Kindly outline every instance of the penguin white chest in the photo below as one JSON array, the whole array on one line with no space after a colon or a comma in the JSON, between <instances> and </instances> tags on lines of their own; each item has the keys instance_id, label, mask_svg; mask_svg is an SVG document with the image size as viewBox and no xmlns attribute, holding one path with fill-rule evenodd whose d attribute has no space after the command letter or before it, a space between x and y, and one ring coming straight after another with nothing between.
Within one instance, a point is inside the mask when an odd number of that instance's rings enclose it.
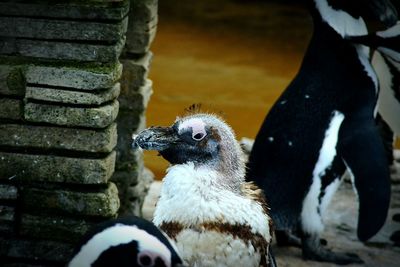
<instances>
[{"instance_id":1,"label":"penguin white chest","mask_svg":"<svg viewBox=\"0 0 400 267\"><path fill-rule=\"evenodd\" d=\"M159 201L154 214L154 223L158 226L169 224L176 224L181 226L171 237L175 239L177 247L184 261L191 266L260 266L261 254L254 244L264 243L261 250L266 250L271 238L269 226L269 218L260 204L239 194L223 188L218 185L218 173L205 169L195 168L193 164L185 164L170 168L165 178Z\"/></svg>"},{"instance_id":2,"label":"penguin white chest","mask_svg":"<svg viewBox=\"0 0 400 267\"><path fill-rule=\"evenodd\" d=\"M259 252L254 248L250 241L242 240L226 233L220 233L213 231L199 231L191 229L185 229L176 236L176 242L178 250L185 263L190 266L217 267L224 267L241 266L256 267L260 266L261 256Z\"/></svg>"}]
</instances>

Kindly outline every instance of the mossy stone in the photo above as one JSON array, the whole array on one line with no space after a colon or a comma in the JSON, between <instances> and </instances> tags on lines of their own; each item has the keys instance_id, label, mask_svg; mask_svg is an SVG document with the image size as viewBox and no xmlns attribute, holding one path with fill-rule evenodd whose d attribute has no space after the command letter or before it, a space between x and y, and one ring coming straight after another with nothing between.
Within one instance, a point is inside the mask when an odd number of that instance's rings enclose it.
<instances>
[{"instance_id":1,"label":"mossy stone","mask_svg":"<svg viewBox=\"0 0 400 267\"><path fill-rule=\"evenodd\" d=\"M108 183L107 188L89 192L85 191L81 192L77 191L55 190L51 190L31 188L25 188L22 192L22 205L23 209L31 213L40 214L45 210L47 214L69 214L77 216L89 216L104 217L106 218L115 216L119 208L118 188L112 183Z\"/></svg>"},{"instance_id":2,"label":"mossy stone","mask_svg":"<svg viewBox=\"0 0 400 267\"><path fill-rule=\"evenodd\" d=\"M16 181L22 183L31 182L47 182L73 184L106 184L114 171L115 165L115 151L104 157L96 159L48 155L38 155L14 153L0 152L0 180L11 181Z\"/></svg>"}]
</instances>

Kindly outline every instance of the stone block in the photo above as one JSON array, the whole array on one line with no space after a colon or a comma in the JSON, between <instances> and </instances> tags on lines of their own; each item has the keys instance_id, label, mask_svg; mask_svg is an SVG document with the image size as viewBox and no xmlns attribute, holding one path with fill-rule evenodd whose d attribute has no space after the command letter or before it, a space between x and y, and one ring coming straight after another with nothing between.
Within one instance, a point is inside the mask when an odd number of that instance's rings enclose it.
<instances>
[{"instance_id":1,"label":"stone block","mask_svg":"<svg viewBox=\"0 0 400 267\"><path fill-rule=\"evenodd\" d=\"M92 20L109 20L114 21L123 19L127 14L129 10L129 0L119 1L78 1L74 1L60 2L62 1L55 2L50 5L43 3L30 1L13 3L14 2L0 2L0 15L11 16L15 16L57 18Z\"/></svg>"},{"instance_id":2,"label":"stone block","mask_svg":"<svg viewBox=\"0 0 400 267\"><path fill-rule=\"evenodd\" d=\"M113 172L115 165L115 152L110 153L108 156L98 159L75 158L50 155L37 155L1 152L0 153L0 182L2 179L9 180L16 180L20 182L48 182L59 183L82 184L106 184Z\"/></svg>"},{"instance_id":3,"label":"stone block","mask_svg":"<svg viewBox=\"0 0 400 267\"><path fill-rule=\"evenodd\" d=\"M145 118L144 113L140 114L128 111L121 111L118 120L118 140L116 150L117 155L116 166L116 170L121 171L127 171L129 172L136 169L137 165L142 162L142 157L141 153L136 150L132 150L132 134L136 133L140 131L145 128Z\"/></svg>"},{"instance_id":4,"label":"stone block","mask_svg":"<svg viewBox=\"0 0 400 267\"><path fill-rule=\"evenodd\" d=\"M22 110L22 100L11 99L5 98L0 98L0 119L2 119L21 120L22 118L23 111Z\"/></svg>"},{"instance_id":5,"label":"stone block","mask_svg":"<svg viewBox=\"0 0 400 267\"><path fill-rule=\"evenodd\" d=\"M118 101L113 101L111 104L103 106L91 108L85 107L78 107L42 104L29 102L25 104L24 113L24 118L30 122L41 122L58 125L73 127L105 128L113 123L117 116L119 107Z\"/></svg>"},{"instance_id":6,"label":"stone block","mask_svg":"<svg viewBox=\"0 0 400 267\"><path fill-rule=\"evenodd\" d=\"M25 88L25 83L24 70L23 66L17 65L14 66L10 65L0 65L0 94L10 96L24 96Z\"/></svg>"},{"instance_id":7,"label":"stone block","mask_svg":"<svg viewBox=\"0 0 400 267\"><path fill-rule=\"evenodd\" d=\"M75 243L81 238L83 234L87 232L94 224L85 220L81 219L74 219L66 217L52 216L38 216L27 214L21 214L20 237L26 238L28 237L43 240L60 241L70 243Z\"/></svg>"},{"instance_id":8,"label":"stone block","mask_svg":"<svg viewBox=\"0 0 400 267\"><path fill-rule=\"evenodd\" d=\"M116 151L117 155L116 160L116 165L115 170L120 171L134 171L137 167L137 166L142 164L143 159L142 152L132 149L132 131L129 131L127 128L123 129L120 127L121 131L119 131L118 139L118 143Z\"/></svg>"},{"instance_id":9,"label":"stone block","mask_svg":"<svg viewBox=\"0 0 400 267\"><path fill-rule=\"evenodd\" d=\"M158 0L133 0L129 11L129 15L132 19L133 23L136 24L143 25L148 23L153 20L157 16L158 12Z\"/></svg>"},{"instance_id":10,"label":"stone block","mask_svg":"<svg viewBox=\"0 0 400 267\"><path fill-rule=\"evenodd\" d=\"M143 56L138 59L132 60L134 59L122 59L121 62L123 65L123 71L121 79L121 92L128 91L133 91L138 89L146 83L147 78L152 58L153 55L150 51Z\"/></svg>"},{"instance_id":11,"label":"stone block","mask_svg":"<svg viewBox=\"0 0 400 267\"><path fill-rule=\"evenodd\" d=\"M8 239L0 237L0 247L2 248L0 252L0 256L23 260L33 260L37 261L44 260L61 263L65 262L72 257L73 251L73 245L64 243L47 240L31 240L27 239L17 238ZM9 264L12 266L19 266L17 267L26 266L39 266L37 265L24 265L23 263L14 265Z\"/></svg>"},{"instance_id":12,"label":"stone block","mask_svg":"<svg viewBox=\"0 0 400 267\"><path fill-rule=\"evenodd\" d=\"M151 44L154 38L156 31L158 20L157 10L158 8L158 1L151 0L153 1L135 1L131 7L130 14L130 18L128 23L128 27L126 43L126 48L128 52L136 54L142 54L148 51Z\"/></svg>"},{"instance_id":13,"label":"stone block","mask_svg":"<svg viewBox=\"0 0 400 267\"><path fill-rule=\"evenodd\" d=\"M16 186L5 184L0 184L0 200L16 200L18 196L18 190Z\"/></svg>"},{"instance_id":14,"label":"stone block","mask_svg":"<svg viewBox=\"0 0 400 267\"><path fill-rule=\"evenodd\" d=\"M129 31L129 35L133 36L132 37L126 40L130 40L126 42L126 49L129 53L138 54L143 54L149 51L152 43L156 35L157 30L157 26L152 27L146 30L134 31Z\"/></svg>"},{"instance_id":15,"label":"stone block","mask_svg":"<svg viewBox=\"0 0 400 267\"><path fill-rule=\"evenodd\" d=\"M118 212L119 216L123 216L131 213L131 206L132 196L129 192L129 190L133 185L138 183L139 175L143 170L143 164L139 166L135 170L129 171L116 171L111 179L114 181L118 188L119 197L120 201L120 208Z\"/></svg>"},{"instance_id":16,"label":"stone block","mask_svg":"<svg viewBox=\"0 0 400 267\"><path fill-rule=\"evenodd\" d=\"M88 62L88 61L99 62L116 62L118 59L121 53L125 43L125 37L121 38L118 42L112 45L106 45L86 43L76 42L54 41L49 41L29 39L24 39L1 37L0 40L0 53L6 55L13 55L17 54L26 57L31 57L45 59L70 60Z\"/></svg>"},{"instance_id":17,"label":"stone block","mask_svg":"<svg viewBox=\"0 0 400 267\"><path fill-rule=\"evenodd\" d=\"M139 175L138 183L134 186L129 187L126 194L129 200L125 205L125 210L120 209L120 214L131 214L142 217L143 216L142 211L143 204L146 196L149 191L151 183L154 181L154 176L152 172L147 169L143 169L145 170Z\"/></svg>"},{"instance_id":18,"label":"stone block","mask_svg":"<svg viewBox=\"0 0 400 267\"><path fill-rule=\"evenodd\" d=\"M32 148L36 150L67 150L96 153L108 153L112 151L116 145L117 141L117 127L114 122L112 125L103 130L78 129L47 126L39 126L16 124L0 124L0 146L23 148ZM0 199L2 190L0 184Z\"/></svg>"},{"instance_id":19,"label":"stone block","mask_svg":"<svg viewBox=\"0 0 400 267\"><path fill-rule=\"evenodd\" d=\"M53 39L58 40L100 41L107 42L116 42L120 40L126 32L127 26L127 18L115 23L104 23L88 21L76 21L66 20L50 19L32 18L0 16L0 32L3 37L11 37L28 38L45 40L49 40Z\"/></svg>"},{"instance_id":20,"label":"stone block","mask_svg":"<svg viewBox=\"0 0 400 267\"><path fill-rule=\"evenodd\" d=\"M151 96L153 92L152 85L152 81L148 79L147 78L144 85L139 87L139 89L133 90L133 88L124 87L118 99L120 105L120 109L123 110L130 110L138 112L142 112L146 109Z\"/></svg>"},{"instance_id":21,"label":"stone block","mask_svg":"<svg viewBox=\"0 0 400 267\"><path fill-rule=\"evenodd\" d=\"M119 64L110 64L102 66L83 64L80 69L79 66L73 67L69 65L63 66L29 66L26 71L26 79L27 83L32 84L44 85L62 87L66 87L84 90L92 90L110 88L114 86L117 80L121 77L122 71L122 65L118 63Z\"/></svg>"},{"instance_id":22,"label":"stone block","mask_svg":"<svg viewBox=\"0 0 400 267\"><path fill-rule=\"evenodd\" d=\"M93 105L100 105L111 101L115 99L119 96L120 92L120 85L118 82L114 87L104 90L90 91L74 91L62 89L54 88L38 87L28 86L26 89L26 98L31 99L51 102L60 103L70 104Z\"/></svg>"},{"instance_id":23,"label":"stone block","mask_svg":"<svg viewBox=\"0 0 400 267\"><path fill-rule=\"evenodd\" d=\"M23 189L21 194L22 198L22 209L30 213L39 214L43 214L43 210L47 214L70 214L76 216L90 216L103 217L107 218L116 216L119 206L118 190L114 183L109 183L107 187L101 189L82 192L78 191L54 190L31 188L27 188Z\"/></svg>"},{"instance_id":24,"label":"stone block","mask_svg":"<svg viewBox=\"0 0 400 267\"><path fill-rule=\"evenodd\" d=\"M0 233L3 234L9 235L13 233L14 231L15 221L15 207L0 205Z\"/></svg>"}]
</instances>

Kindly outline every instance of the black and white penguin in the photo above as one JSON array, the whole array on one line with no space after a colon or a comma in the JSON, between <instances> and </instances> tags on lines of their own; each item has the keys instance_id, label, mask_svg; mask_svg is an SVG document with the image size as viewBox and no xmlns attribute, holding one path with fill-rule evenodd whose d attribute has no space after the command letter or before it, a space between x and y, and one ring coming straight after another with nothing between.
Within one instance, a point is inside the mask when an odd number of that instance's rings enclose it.
<instances>
[{"instance_id":1,"label":"black and white penguin","mask_svg":"<svg viewBox=\"0 0 400 267\"><path fill-rule=\"evenodd\" d=\"M155 225L148 221L138 217L132 216L128 217L110 220L99 224L89 231L84 237L76 249L73 257L67 267L108 267L112 266L129 267L174 267L183 266L181 260L167 236L158 229Z\"/></svg>"},{"instance_id":2,"label":"black and white penguin","mask_svg":"<svg viewBox=\"0 0 400 267\"><path fill-rule=\"evenodd\" d=\"M393 146L394 139L400 136L400 20L396 25L385 30L364 36L348 37L349 40L369 46L377 50L373 53L372 64L378 76L380 87L378 102L378 109L380 117L378 123L380 127L389 162L392 166L391 167L395 173L399 165L394 159ZM400 230L391 234L391 239L398 247L400 243ZM396 214L395 218L399 218L400 214Z\"/></svg>"},{"instance_id":3,"label":"black and white penguin","mask_svg":"<svg viewBox=\"0 0 400 267\"><path fill-rule=\"evenodd\" d=\"M380 89L378 103L378 110L383 119L389 126L396 135L400 136L400 121L399 117L400 111L400 20L397 24L383 31L381 31L365 36L348 37L351 41L370 46L372 48L376 49L372 59L372 64L377 74L380 86Z\"/></svg>"},{"instance_id":4,"label":"black and white penguin","mask_svg":"<svg viewBox=\"0 0 400 267\"><path fill-rule=\"evenodd\" d=\"M387 0L306 0L314 22L314 31L299 72L268 113L257 135L249 158L247 179L254 182L264 190L271 208L271 215L277 230L300 232L303 258L344 264L362 261L357 255L350 253L335 253L321 246L319 235L324 230L323 215L339 184L346 167L351 172L359 200L358 235L360 240L365 241L375 235L385 222L390 198L390 181L388 165L381 139L376 128L374 117L378 88L377 78L369 61L369 47L351 44L344 36L367 35L367 28L362 16L370 11L389 24L395 23L397 18L394 8Z\"/></svg>"},{"instance_id":5,"label":"black and white penguin","mask_svg":"<svg viewBox=\"0 0 400 267\"><path fill-rule=\"evenodd\" d=\"M152 127L141 132L135 139L134 143L143 149L157 151L171 164L164 179L160 197L155 210L153 222L174 240L185 264L190 266L217 267L245 266L249 267L268 266L276 266L269 248L271 240L271 220L268 214L268 209L261 190L251 183L245 183L245 166L242 151L231 128L220 118L212 114L197 113L178 118L171 127Z\"/></svg>"}]
</instances>

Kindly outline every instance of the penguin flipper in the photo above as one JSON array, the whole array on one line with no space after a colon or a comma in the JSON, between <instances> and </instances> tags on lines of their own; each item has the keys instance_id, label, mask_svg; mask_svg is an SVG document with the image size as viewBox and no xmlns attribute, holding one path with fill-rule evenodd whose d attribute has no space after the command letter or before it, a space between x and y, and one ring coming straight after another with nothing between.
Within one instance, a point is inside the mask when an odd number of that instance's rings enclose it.
<instances>
[{"instance_id":1,"label":"penguin flipper","mask_svg":"<svg viewBox=\"0 0 400 267\"><path fill-rule=\"evenodd\" d=\"M376 234L382 227L386 219L389 207L390 197L390 176L389 167L382 140L372 120L368 124L353 120L349 122L345 120L340 130L338 148L338 153L343 159L354 178L353 184L357 190L359 202L359 209L357 233L358 237L361 241L366 241Z\"/></svg>"}]
</instances>

